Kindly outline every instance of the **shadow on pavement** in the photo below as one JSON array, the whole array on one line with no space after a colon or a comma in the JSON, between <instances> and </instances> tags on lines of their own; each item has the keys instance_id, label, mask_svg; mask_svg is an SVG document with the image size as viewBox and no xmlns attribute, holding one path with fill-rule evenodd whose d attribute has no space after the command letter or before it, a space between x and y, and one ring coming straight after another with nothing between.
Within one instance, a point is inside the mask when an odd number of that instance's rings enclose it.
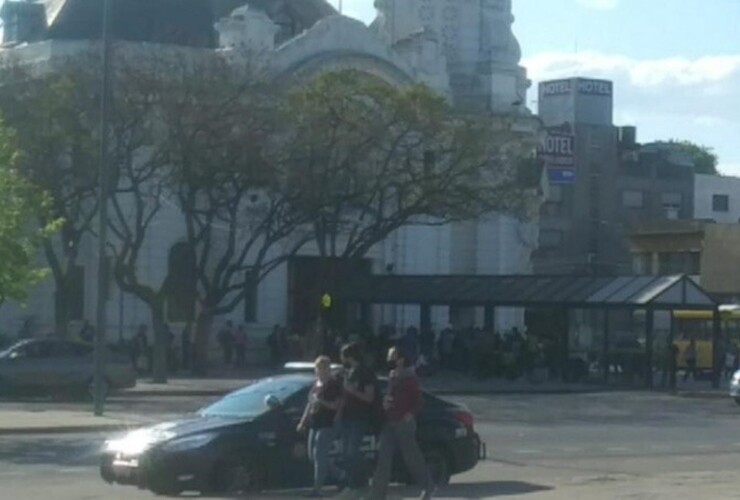
<instances>
[{"instance_id":1,"label":"shadow on pavement","mask_svg":"<svg viewBox=\"0 0 740 500\"><path fill-rule=\"evenodd\" d=\"M454 498L477 499L504 496L520 495L544 491L552 490L552 487L520 481L487 481L483 482L454 483L439 489L436 496L443 498L450 497Z\"/></svg>"},{"instance_id":2,"label":"shadow on pavement","mask_svg":"<svg viewBox=\"0 0 740 500\"><path fill-rule=\"evenodd\" d=\"M487 481L483 482L471 482L455 483L440 488L433 497L442 500L454 500L463 499L467 500L484 499L520 495L552 490L552 487L520 481ZM258 496L250 497L256 500L293 499L302 497L307 490L291 490L289 491L279 491L265 492ZM388 500L400 500L418 498L419 492L418 488L393 486L389 490ZM348 491L334 497L340 500L358 500L366 497L369 491L365 490L363 492L354 494ZM331 487L327 494L331 497ZM216 497L201 497L205 498L218 498Z\"/></svg>"}]
</instances>

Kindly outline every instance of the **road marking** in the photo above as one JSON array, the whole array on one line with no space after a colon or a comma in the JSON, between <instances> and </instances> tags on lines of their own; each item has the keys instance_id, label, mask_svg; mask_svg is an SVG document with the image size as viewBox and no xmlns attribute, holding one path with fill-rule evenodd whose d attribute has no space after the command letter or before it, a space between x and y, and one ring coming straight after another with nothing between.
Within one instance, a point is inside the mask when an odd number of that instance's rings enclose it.
<instances>
[{"instance_id":1,"label":"road marking","mask_svg":"<svg viewBox=\"0 0 740 500\"><path fill-rule=\"evenodd\" d=\"M542 452L541 450L533 449L517 449L513 452L520 454L541 454Z\"/></svg>"},{"instance_id":2,"label":"road marking","mask_svg":"<svg viewBox=\"0 0 740 500\"><path fill-rule=\"evenodd\" d=\"M573 447L564 447L563 446L562 451L567 453L582 452L583 450L583 448Z\"/></svg>"},{"instance_id":3,"label":"road marking","mask_svg":"<svg viewBox=\"0 0 740 500\"><path fill-rule=\"evenodd\" d=\"M607 450L605 451L614 452L624 452L629 451L629 448L623 447L610 447L605 449Z\"/></svg>"}]
</instances>

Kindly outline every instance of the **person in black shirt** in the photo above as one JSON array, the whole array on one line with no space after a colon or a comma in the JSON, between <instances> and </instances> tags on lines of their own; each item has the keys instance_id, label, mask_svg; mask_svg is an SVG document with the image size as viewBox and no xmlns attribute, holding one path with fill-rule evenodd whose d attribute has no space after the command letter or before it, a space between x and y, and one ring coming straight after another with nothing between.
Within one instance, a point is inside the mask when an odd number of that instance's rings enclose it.
<instances>
[{"instance_id":1,"label":"person in black shirt","mask_svg":"<svg viewBox=\"0 0 740 500\"><path fill-rule=\"evenodd\" d=\"M321 490L328 476L333 475L340 485L344 483L344 474L330 458L329 453L333 443L337 436L335 429L335 418L341 401L342 389L341 385L331 374L331 359L325 356L319 356L315 362L316 380L310 390L307 404L297 429L299 433L309 430L308 443L309 458L314 463L314 476L313 487L307 496L312 497L322 497Z\"/></svg>"},{"instance_id":2,"label":"person in black shirt","mask_svg":"<svg viewBox=\"0 0 740 500\"><path fill-rule=\"evenodd\" d=\"M364 362L360 344L355 342L344 346L341 350L340 354L342 362L345 368L345 374L343 382L343 399L339 416L342 441L342 448L344 464L346 468L351 488L361 488L366 485L369 474L362 454L361 445L365 436L371 432L371 421L374 413L375 393L377 381L375 374Z\"/></svg>"}]
</instances>

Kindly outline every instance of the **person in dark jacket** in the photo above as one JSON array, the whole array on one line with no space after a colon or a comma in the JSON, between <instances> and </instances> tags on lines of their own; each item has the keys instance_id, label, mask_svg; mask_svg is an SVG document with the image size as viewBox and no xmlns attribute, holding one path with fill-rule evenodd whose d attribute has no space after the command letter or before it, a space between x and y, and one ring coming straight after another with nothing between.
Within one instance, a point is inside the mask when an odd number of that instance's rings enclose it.
<instances>
[{"instance_id":1,"label":"person in dark jacket","mask_svg":"<svg viewBox=\"0 0 740 500\"><path fill-rule=\"evenodd\" d=\"M394 455L399 451L405 463L406 468L412 475L417 484L423 487L421 498L426 500L432 497L434 487L422 453L416 438L416 419L422 407L422 395L419 382L413 368L408 366L407 355L399 348L390 348L388 356L388 361L391 368L389 375L388 391L383 400L383 405L385 412L385 424L380 435L376 473L373 478L370 498L374 500L382 500L386 498L388 485L390 481Z\"/></svg>"},{"instance_id":2,"label":"person in dark jacket","mask_svg":"<svg viewBox=\"0 0 740 500\"><path fill-rule=\"evenodd\" d=\"M345 370L343 381L343 398L338 417L341 435L343 461L348 474L348 486L356 490L367 484L366 464L361 448L362 439L371 431L372 425L373 408L375 403L377 379L374 372L366 365L361 345L355 341L342 347L340 354Z\"/></svg>"},{"instance_id":3,"label":"person in dark jacket","mask_svg":"<svg viewBox=\"0 0 740 500\"><path fill-rule=\"evenodd\" d=\"M341 385L331 372L331 359L326 356L319 356L315 362L316 380L310 390L306 407L297 429L299 433L309 430L308 441L308 449L309 457L314 465L314 474L313 487L307 496L312 497L318 497L322 496L321 490L328 476L332 476L342 485L345 480L345 474L334 462L329 455L332 446L337 436L335 424L335 418L341 403L342 389Z\"/></svg>"}]
</instances>

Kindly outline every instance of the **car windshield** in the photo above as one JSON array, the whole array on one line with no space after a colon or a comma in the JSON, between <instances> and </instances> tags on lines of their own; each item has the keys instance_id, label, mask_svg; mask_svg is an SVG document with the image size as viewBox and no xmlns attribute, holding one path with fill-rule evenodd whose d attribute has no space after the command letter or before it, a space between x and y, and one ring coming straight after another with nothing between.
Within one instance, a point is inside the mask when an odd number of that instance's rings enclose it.
<instances>
[{"instance_id":1,"label":"car windshield","mask_svg":"<svg viewBox=\"0 0 740 500\"><path fill-rule=\"evenodd\" d=\"M27 344L29 342L27 341L20 341L22 342L17 342L5 348L4 350L0 351L0 359L9 357L12 352L23 345Z\"/></svg>"},{"instance_id":2,"label":"car windshield","mask_svg":"<svg viewBox=\"0 0 740 500\"><path fill-rule=\"evenodd\" d=\"M269 410L265 400L267 396L275 396L282 403L309 384L310 379L305 377L277 377L259 381L245 388L228 395L211 405L202 409L199 413L205 416L211 416L241 418L248 418L260 415Z\"/></svg>"}]
</instances>

